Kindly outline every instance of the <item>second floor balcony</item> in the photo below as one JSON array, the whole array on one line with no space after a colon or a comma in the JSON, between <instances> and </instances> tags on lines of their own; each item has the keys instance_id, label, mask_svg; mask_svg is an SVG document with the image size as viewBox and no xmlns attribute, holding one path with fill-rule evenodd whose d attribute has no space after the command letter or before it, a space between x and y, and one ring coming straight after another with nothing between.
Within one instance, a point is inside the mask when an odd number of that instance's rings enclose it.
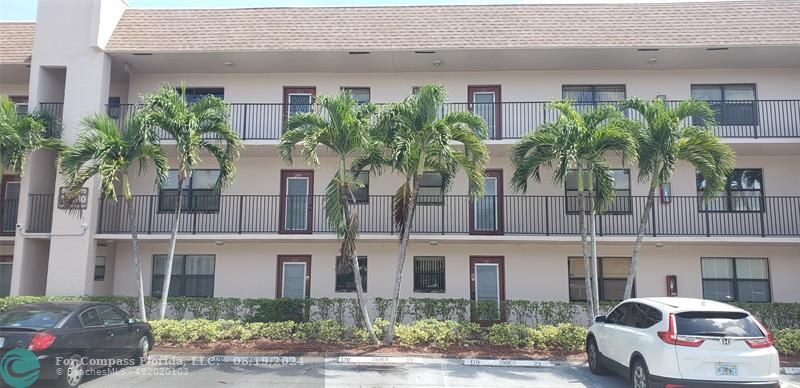
<instances>
[{"instance_id":1,"label":"second floor balcony","mask_svg":"<svg viewBox=\"0 0 800 388\"><path fill-rule=\"evenodd\" d=\"M726 138L800 138L800 100L753 100L749 101L708 101L715 112L715 124L712 128L718 136ZM441 114L458 111L472 111L484 118L489 126L489 139L495 140L520 138L534 130L542 124L556 120L559 116L558 112L546 108L547 102L531 102L463 103L452 102L443 104ZM286 119L291 113L312 111L313 106L305 104L259 103L229 103L231 125L243 140L275 140L279 139L286 125ZM139 109L139 105L131 104L114 104L107 107L108 114L117 120L119 125L123 125L125 118ZM617 102L578 103L579 110L588 110L602 104L613 104ZM631 118L640 119L638 113L628 110L624 113ZM689 117L684 124L702 124L699 120ZM680 101L667 101L668 105L675 106Z\"/></svg>"},{"instance_id":2,"label":"second floor balcony","mask_svg":"<svg viewBox=\"0 0 800 388\"><path fill-rule=\"evenodd\" d=\"M555 196L497 196L471 200L468 196L447 195L426 199L424 204L418 205L412 230L413 234L468 235L575 236L580 235L578 207L575 197ZM656 237L678 236L695 237L728 236L755 237L800 237L800 197L776 197L718 198L706 203L694 196L672 197L670 203L661 203L657 197L645 235ZM326 221L324 196L236 195L186 197L180 221L180 234L306 234L335 232ZM617 197L606 212L597 216L597 234L603 236L636 236L647 197ZM174 218L175 196L146 195L133 198L137 227L140 234L169 234ZM374 196L351 206L358 211L360 234L397 234L398 230L392 222L392 196ZM123 200L116 201L101 199L98 234L129 233L127 208Z\"/></svg>"}]
</instances>

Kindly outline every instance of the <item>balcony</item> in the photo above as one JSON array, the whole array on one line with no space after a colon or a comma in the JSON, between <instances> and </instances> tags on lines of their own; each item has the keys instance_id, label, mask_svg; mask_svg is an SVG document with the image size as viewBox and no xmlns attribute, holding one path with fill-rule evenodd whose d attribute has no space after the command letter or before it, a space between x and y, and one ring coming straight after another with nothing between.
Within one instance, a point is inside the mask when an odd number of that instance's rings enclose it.
<instances>
[{"instance_id":1,"label":"balcony","mask_svg":"<svg viewBox=\"0 0 800 388\"><path fill-rule=\"evenodd\" d=\"M28 220L26 226L26 233L51 233L54 201L54 194L29 194L28 210L29 208Z\"/></svg>"},{"instance_id":2,"label":"balcony","mask_svg":"<svg viewBox=\"0 0 800 388\"><path fill-rule=\"evenodd\" d=\"M713 129L720 137L731 138L800 138L800 100L758 100L746 101L709 102L715 111L717 124ZM489 139L518 139L545 123L554 121L558 116L558 112L546 108L547 102L504 102L500 103L445 103L442 109L442 113L471 110L477 112L489 122ZM274 140L279 139L283 129L288 105L279 103L230 103L231 125L243 140ZM138 109L138 105L130 104L108 105L107 109L110 116L116 119L119 125L123 125L125 118ZM598 103L581 103L578 109L592 109ZM632 118L638 118L638 113L627 110L626 115ZM308 111L312 107L302 109L292 106L292 111ZM693 120L687 118L686 125L693 124ZM679 101L667 101L671 105L676 105Z\"/></svg>"},{"instance_id":3,"label":"balcony","mask_svg":"<svg viewBox=\"0 0 800 388\"><path fill-rule=\"evenodd\" d=\"M0 236L7 236L15 234L17 220L18 200L16 199L6 199L0 201Z\"/></svg>"},{"instance_id":4,"label":"balcony","mask_svg":"<svg viewBox=\"0 0 800 388\"><path fill-rule=\"evenodd\" d=\"M45 136L49 138L56 138L60 136L61 128L61 124L63 116L63 103L59 102L60 103L39 103L38 110L47 114L49 119L45 124L46 128Z\"/></svg>"},{"instance_id":5,"label":"balcony","mask_svg":"<svg viewBox=\"0 0 800 388\"><path fill-rule=\"evenodd\" d=\"M449 235L492 234L539 236L573 236L581 234L575 203L563 196L518 196L486 197L474 204L467 196L444 196L439 205L418 205L412 233ZM180 234L247 234L334 233L325 220L324 196L282 197L278 195L221 195L193 199L188 207L195 206L196 211L189 210L181 215ZM684 236L800 237L800 197L773 197L749 198L746 205L755 210L730 212L706 211L696 196L672 197L670 204L656 201L646 235L655 237ZM604 236L635 236L647 197L618 197L611 212L597 216L597 234ZM158 210L173 202L173 198L153 195L134 197L138 231L143 234L169 234L174 214L170 209ZM359 213L359 229L362 234L394 234L398 232L392 222L392 196L370 196L368 202L352 205ZM105 234L129 233L125 201L100 200L98 233ZM721 203L713 200L712 205Z\"/></svg>"}]
</instances>

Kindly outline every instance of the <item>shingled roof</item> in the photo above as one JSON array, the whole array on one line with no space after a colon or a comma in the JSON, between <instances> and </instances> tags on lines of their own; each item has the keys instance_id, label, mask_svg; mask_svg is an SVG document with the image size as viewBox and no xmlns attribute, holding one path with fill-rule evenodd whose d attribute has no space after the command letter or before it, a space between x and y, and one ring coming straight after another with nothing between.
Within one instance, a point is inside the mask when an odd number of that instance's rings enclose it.
<instances>
[{"instance_id":1,"label":"shingled roof","mask_svg":"<svg viewBox=\"0 0 800 388\"><path fill-rule=\"evenodd\" d=\"M304 50L411 50L416 49L551 48L653 47L766 46L799 45L800 38L800 0L764 0L753 1L603 4L367 7L199 9L130 9L125 12L107 47L110 52L172 52Z\"/></svg>"},{"instance_id":2,"label":"shingled roof","mask_svg":"<svg viewBox=\"0 0 800 388\"><path fill-rule=\"evenodd\" d=\"M24 63L29 60L33 47L35 31L35 23L29 22L0 22L0 63L5 64L9 63L16 64Z\"/></svg>"}]
</instances>

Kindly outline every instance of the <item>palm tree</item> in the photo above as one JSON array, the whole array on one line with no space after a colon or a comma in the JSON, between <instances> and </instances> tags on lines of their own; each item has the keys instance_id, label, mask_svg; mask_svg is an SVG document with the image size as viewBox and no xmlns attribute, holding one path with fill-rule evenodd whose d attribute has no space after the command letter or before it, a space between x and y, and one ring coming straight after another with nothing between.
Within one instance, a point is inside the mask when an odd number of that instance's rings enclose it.
<instances>
[{"instance_id":1,"label":"palm tree","mask_svg":"<svg viewBox=\"0 0 800 388\"><path fill-rule=\"evenodd\" d=\"M541 182L541 168L550 168L554 169L552 180L557 185L565 184L568 174L574 173L577 181L580 230L584 263L587 304L587 313L591 319L599 312L599 299L597 281L596 237L594 233L594 220L596 212L605 209L612 201L615 193L611 170L606 158L610 152L619 154L624 161L636 154L633 126L636 124L623 118L621 112L612 106L602 106L582 114L577 111L571 101L556 101L548 104L548 108L556 110L561 114L556 121L544 124L531 133L525 136L512 147L511 159L513 168L512 185L515 191L526 193L530 177L536 182ZM588 223L591 230L591 238L587 238L587 207L589 211Z\"/></svg>"},{"instance_id":2,"label":"palm tree","mask_svg":"<svg viewBox=\"0 0 800 388\"><path fill-rule=\"evenodd\" d=\"M354 189L361 188L362 183L355 179L360 170L353 170L353 162L358 159L363 160L382 152L380 145L372 136L370 130L370 120L374 115L374 105L369 104L359 105L348 91L336 96L321 96L316 99L316 105L325 112L318 111L294 114L289 118L287 131L282 135L279 147L280 156L291 165L293 151L299 146L301 155L311 167L319 167L320 163L317 151L321 145L327 148L338 158L336 173L327 186L325 193L325 205L327 221L342 241L339 253L341 257L351 259L342 261L345 265L336 271L353 271L358 304L371 341L377 345L378 340L374 333L368 311L368 301L364 296L357 251L358 229L358 219L357 208L351 206L355 201Z\"/></svg>"},{"instance_id":3,"label":"palm tree","mask_svg":"<svg viewBox=\"0 0 800 388\"><path fill-rule=\"evenodd\" d=\"M441 174L443 191L449 189L457 172L462 169L468 177L469 195L474 198L484 194L484 170L489 157L488 149L483 141L487 136L487 125L481 117L470 112L453 112L439 117L447 93L442 85L427 85L420 88L418 93L407 98L403 102L391 105L380 115L375 128L376 136L381 139L388 151L384 154L378 154L370 161L358 161L356 166L383 163L404 177L404 181L393 196L393 219L398 229L400 246L397 261L392 307L390 311L390 320L385 338L386 344L391 344L393 340L407 249L423 172L435 172ZM383 161L376 160L381 156L385 157Z\"/></svg>"},{"instance_id":4,"label":"palm tree","mask_svg":"<svg viewBox=\"0 0 800 388\"><path fill-rule=\"evenodd\" d=\"M679 161L689 162L705 178L705 186L702 195L706 201L724 190L727 180L735 165L735 156L730 147L722 142L709 128L713 123L714 114L707 102L690 99L683 101L672 108L666 106L665 102L660 99L649 101L634 97L626 101L623 106L637 111L643 118L643 127L638 136L638 154L639 182L644 183L649 182L649 189L645 208L642 214L633 252L630 270L627 279L624 296L627 300L631 296L643 238L654 203L655 189L663 183L669 182ZM701 118L704 124L700 126L684 126L685 120L691 117Z\"/></svg>"},{"instance_id":5,"label":"palm tree","mask_svg":"<svg viewBox=\"0 0 800 388\"><path fill-rule=\"evenodd\" d=\"M141 321L147 321L142 272L140 262L140 249L137 226L137 215L131 190L130 179L131 174L143 174L152 162L155 169L155 184L156 190L162 185L168 175L168 163L165 153L142 124L141 120L135 116L130 117L122 130L116 126L115 120L106 115L92 115L81 120L82 132L75 144L65 149L61 154L59 160L59 169L64 181L68 195L77 196L88 180L99 175L102 196L107 200L118 201L118 186L122 192L121 196L126 201L128 223L132 238L133 258L136 270L136 280Z\"/></svg>"},{"instance_id":6,"label":"palm tree","mask_svg":"<svg viewBox=\"0 0 800 388\"><path fill-rule=\"evenodd\" d=\"M174 141L177 161L177 186L174 219L172 227L168 257L166 265L159 314L160 320L165 317L180 216L182 208L183 186L201 161L201 154L205 152L211 155L219 164L219 175L214 187L217 192L231 183L236 171L235 163L242 147L240 138L231 128L228 120L229 114L228 108L222 99L210 95L192 103L186 99L186 89L183 85L179 91L168 85L164 85L161 89L145 96L145 101L142 113L145 125L154 133L165 133L168 140Z\"/></svg>"},{"instance_id":7,"label":"palm tree","mask_svg":"<svg viewBox=\"0 0 800 388\"><path fill-rule=\"evenodd\" d=\"M25 161L32 152L44 148L58 151L63 148L63 143L58 139L46 137L46 123L50 119L45 112L35 112L31 114L19 114L13 101L6 96L0 96L0 169L9 169L17 175L23 175Z\"/></svg>"}]
</instances>

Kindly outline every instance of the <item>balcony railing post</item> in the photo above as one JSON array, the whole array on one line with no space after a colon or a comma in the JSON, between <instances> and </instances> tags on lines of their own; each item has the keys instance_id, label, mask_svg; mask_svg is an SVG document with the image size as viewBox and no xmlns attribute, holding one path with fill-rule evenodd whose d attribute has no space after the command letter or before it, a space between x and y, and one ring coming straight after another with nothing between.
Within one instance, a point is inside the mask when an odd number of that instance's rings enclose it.
<instances>
[{"instance_id":1,"label":"balcony railing post","mask_svg":"<svg viewBox=\"0 0 800 388\"><path fill-rule=\"evenodd\" d=\"M239 197L238 228L238 234L242 234L243 228L243 205L244 195L240 195Z\"/></svg>"},{"instance_id":2,"label":"balcony railing post","mask_svg":"<svg viewBox=\"0 0 800 388\"><path fill-rule=\"evenodd\" d=\"M653 238L657 236L656 224L656 220L655 215L656 215L655 208L655 200L653 201L653 205L651 208L651 216L652 232Z\"/></svg>"},{"instance_id":3,"label":"balcony railing post","mask_svg":"<svg viewBox=\"0 0 800 388\"><path fill-rule=\"evenodd\" d=\"M243 104L243 114L242 135L242 140L247 140L247 136L248 116L248 110L249 104Z\"/></svg>"},{"instance_id":4,"label":"balcony railing post","mask_svg":"<svg viewBox=\"0 0 800 388\"><path fill-rule=\"evenodd\" d=\"M152 226L154 209L153 206L153 196L149 196L148 199L148 223L147 234L152 234Z\"/></svg>"},{"instance_id":5,"label":"balcony railing post","mask_svg":"<svg viewBox=\"0 0 800 388\"><path fill-rule=\"evenodd\" d=\"M546 236L550 236L550 223L549 218L550 220L549 212L550 208L549 203L549 196L545 196L545 226Z\"/></svg>"},{"instance_id":6,"label":"balcony railing post","mask_svg":"<svg viewBox=\"0 0 800 388\"><path fill-rule=\"evenodd\" d=\"M710 237L711 233L710 232L710 210L706 208L705 213L706 234L706 237Z\"/></svg>"},{"instance_id":7,"label":"balcony railing post","mask_svg":"<svg viewBox=\"0 0 800 388\"><path fill-rule=\"evenodd\" d=\"M759 197L760 205L761 203L759 214L760 219L760 223L761 237L765 237L766 236L765 229L765 219L766 205L766 201L764 197Z\"/></svg>"},{"instance_id":8,"label":"balcony railing post","mask_svg":"<svg viewBox=\"0 0 800 388\"><path fill-rule=\"evenodd\" d=\"M99 200L98 219L97 233L99 234L103 232L103 226L102 228L103 223L104 213L103 214L104 204L104 197L101 196Z\"/></svg>"}]
</instances>

